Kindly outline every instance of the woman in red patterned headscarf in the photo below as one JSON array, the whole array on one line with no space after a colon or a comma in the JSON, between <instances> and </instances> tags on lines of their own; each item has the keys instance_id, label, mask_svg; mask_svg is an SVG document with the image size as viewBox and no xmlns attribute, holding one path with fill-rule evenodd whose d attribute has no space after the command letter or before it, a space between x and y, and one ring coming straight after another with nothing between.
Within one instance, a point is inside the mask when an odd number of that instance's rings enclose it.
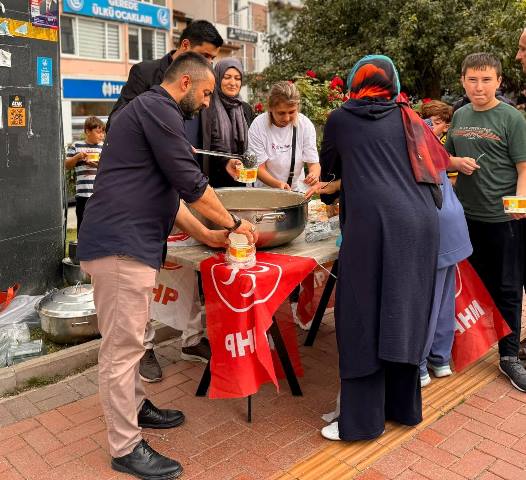
<instances>
[{"instance_id":1,"label":"woman in red patterned headscarf","mask_svg":"<svg viewBox=\"0 0 526 480\"><path fill-rule=\"evenodd\" d=\"M376 438L383 433L385 420L390 420L407 425L415 425L423 419L418 367L424 346L432 301L439 240L437 208L441 206L440 173L448 163L447 154L427 126L405 103L397 102L400 87L396 68L387 56L368 56L359 61L349 75L350 100L330 115L325 130L321 154L322 176L327 178L332 174L341 179L340 212L343 239L340 252L335 314L341 381L341 413L338 421L324 428L321 434L332 440L364 440Z\"/></svg>"}]
</instances>

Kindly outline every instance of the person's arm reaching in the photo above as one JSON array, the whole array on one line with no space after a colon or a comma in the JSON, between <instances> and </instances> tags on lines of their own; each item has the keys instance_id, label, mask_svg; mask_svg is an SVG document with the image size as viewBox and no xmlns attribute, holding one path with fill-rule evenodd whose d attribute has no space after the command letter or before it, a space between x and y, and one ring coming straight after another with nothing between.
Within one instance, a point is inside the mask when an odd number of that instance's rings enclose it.
<instances>
[{"instance_id":1,"label":"person's arm reaching","mask_svg":"<svg viewBox=\"0 0 526 480\"><path fill-rule=\"evenodd\" d=\"M221 227L231 227L235 225L233 218L221 203L212 188L208 186L208 182L193 155L191 145L186 138L182 117L175 111L176 107L167 99L153 101L142 96L135 103L145 136L148 140L157 164L166 178L184 200L204 216ZM235 231L246 236L250 243L254 243L257 239L257 233L254 226L243 219L241 223Z\"/></svg>"},{"instance_id":2,"label":"person's arm reaching","mask_svg":"<svg viewBox=\"0 0 526 480\"><path fill-rule=\"evenodd\" d=\"M259 180L269 186L275 188L286 190L291 190L291 188L287 182L283 182L277 179L269 173L266 167L266 163L264 163L259 165L257 175Z\"/></svg>"},{"instance_id":3,"label":"person's arm reaching","mask_svg":"<svg viewBox=\"0 0 526 480\"><path fill-rule=\"evenodd\" d=\"M308 171L308 175L305 178L304 183L312 187L312 186L316 185L319 181L320 176L321 172L321 168L319 162L314 163L310 163L306 162L307 167Z\"/></svg>"},{"instance_id":4,"label":"person's arm reaching","mask_svg":"<svg viewBox=\"0 0 526 480\"><path fill-rule=\"evenodd\" d=\"M207 186L203 195L197 200L191 203L191 207L216 224L223 227L232 227L234 224L231 214L226 210L211 187ZM258 236L255 226L245 220L241 220L241 224L234 232L245 235L250 243L256 243Z\"/></svg>"},{"instance_id":5,"label":"person's arm reaching","mask_svg":"<svg viewBox=\"0 0 526 480\"><path fill-rule=\"evenodd\" d=\"M183 201L181 202L179 208L175 222L175 224L178 228L187 233L193 238L211 247L218 248L225 247L227 244L228 231L224 230L210 230L197 219L190 211Z\"/></svg>"}]
</instances>

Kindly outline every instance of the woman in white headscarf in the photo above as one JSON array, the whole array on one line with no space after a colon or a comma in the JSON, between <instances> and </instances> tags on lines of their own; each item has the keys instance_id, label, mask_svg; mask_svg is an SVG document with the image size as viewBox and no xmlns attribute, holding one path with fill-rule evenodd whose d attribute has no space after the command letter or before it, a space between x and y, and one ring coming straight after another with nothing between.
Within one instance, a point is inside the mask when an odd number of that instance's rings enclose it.
<instances>
[{"instance_id":1,"label":"woman in white headscarf","mask_svg":"<svg viewBox=\"0 0 526 480\"><path fill-rule=\"evenodd\" d=\"M248 146L248 128L256 116L249 104L240 99L240 92L243 80L243 68L241 62L235 58L226 58L219 61L215 66L216 86L210 107L203 112L205 117L204 126L205 130L204 135L210 135L210 150L226 152L237 154L244 154ZM245 185L235 181L228 173L225 168L226 159L219 157L208 156L208 172L210 180L210 185L216 188L238 186Z\"/></svg>"}]
</instances>

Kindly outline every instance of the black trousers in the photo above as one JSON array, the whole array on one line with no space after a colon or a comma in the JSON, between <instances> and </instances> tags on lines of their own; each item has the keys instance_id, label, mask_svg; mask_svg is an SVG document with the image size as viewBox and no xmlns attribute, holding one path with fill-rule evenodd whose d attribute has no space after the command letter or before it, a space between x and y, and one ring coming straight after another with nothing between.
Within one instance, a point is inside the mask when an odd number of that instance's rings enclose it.
<instances>
[{"instance_id":1,"label":"black trousers","mask_svg":"<svg viewBox=\"0 0 526 480\"><path fill-rule=\"evenodd\" d=\"M86 204L89 199L89 197L81 197L77 196L75 199L76 201L76 205L75 210L76 208L77 226L77 237L80 230L80 228L83 218L85 208Z\"/></svg>"},{"instance_id":2,"label":"black trousers","mask_svg":"<svg viewBox=\"0 0 526 480\"><path fill-rule=\"evenodd\" d=\"M469 220L467 222L470 236L473 247L473 253L469 260L481 278L493 299L497 307L512 331L512 333L499 341L499 350L500 356L517 356L519 351L523 289L524 261L524 249L523 226L522 221L511 221L499 223L488 223Z\"/></svg>"},{"instance_id":3,"label":"black trousers","mask_svg":"<svg viewBox=\"0 0 526 480\"><path fill-rule=\"evenodd\" d=\"M383 367L375 373L364 377L349 379L341 379L341 398L339 424L339 434L341 439L346 441L369 440L380 436L385 428L385 421L390 420L405 425L414 426L422 421L422 401L420 383L419 366L389 362L384 362Z\"/></svg>"}]
</instances>

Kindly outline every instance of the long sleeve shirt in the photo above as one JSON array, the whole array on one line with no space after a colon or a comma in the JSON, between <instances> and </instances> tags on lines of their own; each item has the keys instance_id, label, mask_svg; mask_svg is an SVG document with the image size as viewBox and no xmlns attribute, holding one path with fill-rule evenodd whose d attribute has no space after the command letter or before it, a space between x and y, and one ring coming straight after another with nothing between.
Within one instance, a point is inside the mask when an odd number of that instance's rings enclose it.
<instances>
[{"instance_id":1,"label":"long sleeve shirt","mask_svg":"<svg viewBox=\"0 0 526 480\"><path fill-rule=\"evenodd\" d=\"M114 255L128 255L158 270L161 264L164 246L179 207L180 198L191 204L203 195L208 183L192 153L191 146L185 136L183 113L173 98L161 86L155 86L150 90L138 96L114 115L112 128L108 135L102 151L99 170L94 184L94 193L88 202L79 236L78 255L79 260L89 260Z\"/></svg>"}]
</instances>

